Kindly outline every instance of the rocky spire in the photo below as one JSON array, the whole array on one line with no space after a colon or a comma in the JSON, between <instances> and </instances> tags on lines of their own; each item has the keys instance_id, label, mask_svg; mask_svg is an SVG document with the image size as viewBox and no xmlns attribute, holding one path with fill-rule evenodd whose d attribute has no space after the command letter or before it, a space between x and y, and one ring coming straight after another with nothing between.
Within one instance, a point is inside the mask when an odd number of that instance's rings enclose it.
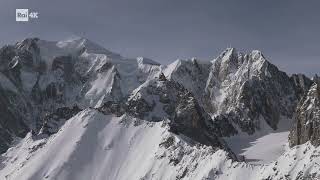
<instances>
[{"instance_id":1,"label":"rocky spire","mask_svg":"<svg viewBox=\"0 0 320 180\"><path fill-rule=\"evenodd\" d=\"M291 147L297 145L303 144L307 142L308 141L310 141L312 145L319 146L320 144L320 87L318 83L314 82L307 94L306 94L300 102L297 108L295 116L295 123L290 133L289 138L289 142Z\"/></svg>"}]
</instances>

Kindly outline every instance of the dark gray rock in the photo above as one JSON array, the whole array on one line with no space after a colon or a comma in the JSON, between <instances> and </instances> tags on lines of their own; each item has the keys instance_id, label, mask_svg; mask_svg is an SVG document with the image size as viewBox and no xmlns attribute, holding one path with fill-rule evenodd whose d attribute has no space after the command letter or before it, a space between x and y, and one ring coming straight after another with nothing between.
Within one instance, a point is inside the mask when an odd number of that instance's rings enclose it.
<instances>
[{"instance_id":1,"label":"dark gray rock","mask_svg":"<svg viewBox=\"0 0 320 180\"><path fill-rule=\"evenodd\" d=\"M314 83L311 87L307 93L300 102L297 108L295 115L295 122L293 127L290 132L289 139L289 143L291 147L298 145L303 144L309 141L315 146L319 146L320 144L320 87L318 83Z\"/></svg>"},{"instance_id":2,"label":"dark gray rock","mask_svg":"<svg viewBox=\"0 0 320 180\"><path fill-rule=\"evenodd\" d=\"M15 136L17 136L23 138L25 135L29 130L29 128L26 124L24 120L24 114L23 114L26 109L17 109L14 104L11 103L12 101L17 102L19 102L19 97L14 94L9 92L2 89L0 84L0 153L2 153L6 151Z\"/></svg>"},{"instance_id":3,"label":"dark gray rock","mask_svg":"<svg viewBox=\"0 0 320 180\"><path fill-rule=\"evenodd\" d=\"M216 148L223 149L229 152L231 157L236 158L221 138L222 134L228 129L223 129L222 124L213 122L211 118L200 105L191 92L178 83L170 80L163 81L159 79L154 79L140 86L138 91L134 92L129 99L126 107L128 114L143 119L151 121L169 120L170 132L188 137L195 142L211 146Z\"/></svg>"},{"instance_id":4,"label":"dark gray rock","mask_svg":"<svg viewBox=\"0 0 320 180\"><path fill-rule=\"evenodd\" d=\"M276 129L281 117L291 118L297 103L298 99L296 95L295 88L291 82L289 76L285 73L281 71L274 65L267 61L260 51L253 51L249 54L245 54L237 53L235 49L231 48L222 53L218 58L214 60L209 77L207 82L206 91L207 100L205 108L208 112L226 117L236 125L243 131L251 134L260 129L260 125L264 120L272 129Z\"/></svg>"},{"instance_id":5,"label":"dark gray rock","mask_svg":"<svg viewBox=\"0 0 320 180\"><path fill-rule=\"evenodd\" d=\"M108 101L109 102L105 102L101 107L97 108L99 112L100 112L107 115L113 114L119 117L124 114L125 114L126 110L126 108L125 104L121 103L122 102L118 102Z\"/></svg>"},{"instance_id":6,"label":"dark gray rock","mask_svg":"<svg viewBox=\"0 0 320 180\"><path fill-rule=\"evenodd\" d=\"M212 64L209 62L203 62L197 59L193 58L190 60L178 60L172 64L177 64L174 71L170 74L168 74L168 79L175 81L182 85L191 92L193 93L193 94L197 99L201 106L206 106L207 101L207 97L205 93L205 89L208 77L210 72L210 68Z\"/></svg>"},{"instance_id":7,"label":"dark gray rock","mask_svg":"<svg viewBox=\"0 0 320 180\"><path fill-rule=\"evenodd\" d=\"M46 114L43 121L43 124L40 130L39 134L51 135L57 132L64 123L71 118L81 111L81 109L77 106L76 105L72 107L61 107L57 109L53 112L49 114Z\"/></svg>"},{"instance_id":8,"label":"dark gray rock","mask_svg":"<svg viewBox=\"0 0 320 180\"><path fill-rule=\"evenodd\" d=\"M306 77L302 75L294 75L290 78L287 74L281 71L274 65L267 60L261 52L256 50L246 54L239 53L233 48L228 48L209 64L201 63L195 59L188 61L179 60L173 63L174 67L171 73L167 75L170 79L180 83L194 95L198 102L208 113L212 114L219 119L229 119L226 121L220 121L220 123L228 124L230 135L222 133L227 136L234 135L235 131L231 130L238 126L241 130L250 134L260 130L260 124L266 123L273 129L277 129L281 117L291 118L302 93L310 86L310 80Z\"/></svg>"},{"instance_id":9,"label":"dark gray rock","mask_svg":"<svg viewBox=\"0 0 320 180\"><path fill-rule=\"evenodd\" d=\"M302 74L293 74L290 78L290 79L293 84L297 96L299 100L306 94L313 82L313 81L306 76Z\"/></svg>"}]
</instances>

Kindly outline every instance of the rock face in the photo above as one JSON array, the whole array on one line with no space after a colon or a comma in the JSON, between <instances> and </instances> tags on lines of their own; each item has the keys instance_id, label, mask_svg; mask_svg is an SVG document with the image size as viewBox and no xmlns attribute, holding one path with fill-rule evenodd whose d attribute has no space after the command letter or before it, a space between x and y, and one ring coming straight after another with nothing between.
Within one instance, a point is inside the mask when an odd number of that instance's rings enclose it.
<instances>
[{"instance_id":1,"label":"rock face","mask_svg":"<svg viewBox=\"0 0 320 180\"><path fill-rule=\"evenodd\" d=\"M32 105L28 99L24 94L20 93L24 87L22 86L21 71L26 70L33 71L33 59L31 54L23 47L17 45L15 46L6 46L0 49L0 122L1 126L0 130L1 134L0 143L0 152L4 152L9 146L15 136L24 137L30 128L29 124L31 120L32 112ZM32 46L32 43L29 45Z\"/></svg>"},{"instance_id":2,"label":"rock face","mask_svg":"<svg viewBox=\"0 0 320 180\"><path fill-rule=\"evenodd\" d=\"M44 121L39 133L40 134L49 135L49 136L57 132L60 128L66 121L74 116L79 112L82 110L75 106L71 108L67 107L61 107L59 108L54 112L50 114L48 114L44 117Z\"/></svg>"},{"instance_id":3,"label":"rock face","mask_svg":"<svg viewBox=\"0 0 320 180\"><path fill-rule=\"evenodd\" d=\"M209 76L206 89L209 98L211 102L208 110L218 115L225 115L241 128L241 130L250 134L255 132L255 130L259 130L261 121L265 121L271 128L276 129L281 116L287 117L291 117L296 105L297 99L294 88L290 82L290 78L285 73L278 70L278 68L266 60L260 51L253 51L249 54L243 55L237 53L235 49L228 49L215 60L213 62L212 70Z\"/></svg>"},{"instance_id":4,"label":"rock face","mask_svg":"<svg viewBox=\"0 0 320 180\"><path fill-rule=\"evenodd\" d=\"M130 115L143 119L156 122L169 120L170 131L176 134L182 134L200 143L221 148L225 148L222 141L219 137L221 136L218 126L215 126L210 117L199 104L194 96L186 89L181 85L173 81L167 80L163 77L165 75L161 74L159 79L149 81L143 84L137 89L133 93L130 97L127 104L127 110Z\"/></svg>"},{"instance_id":5,"label":"rock face","mask_svg":"<svg viewBox=\"0 0 320 180\"><path fill-rule=\"evenodd\" d=\"M320 87L318 83L314 83L311 87L307 93L300 102L297 108L295 116L295 123L290 133L289 139L290 145L291 147L297 145L303 144L309 141L315 146L319 146L320 144L320 91Z\"/></svg>"},{"instance_id":6,"label":"rock face","mask_svg":"<svg viewBox=\"0 0 320 180\"><path fill-rule=\"evenodd\" d=\"M216 121L223 122L229 130L224 132L225 137L238 133L234 129L239 129L244 132L251 134L260 129L260 123L267 123L272 129L276 129L281 118L291 118L300 97L308 87L310 83L309 79L302 75L295 75L291 78L285 73L281 71L267 60L260 51L255 50L248 54L239 53L233 48L229 48L210 63L200 62L194 59L188 61L178 60L167 67L164 71L167 77L179 83L192 92L199 102L209 114L211 114Z\"/></svg>"},{"instance_id":7,"label":"rock face","mask_svg":"<svg viewBox=\"0 0 320 180\"><path fill-rule=\"evenodd\" d=\"M26 136L25 135L29 130L28 126L26 124L23 120L24 118L22 112L17 110L14 104L11 104L12 101L19 102L20 97L10 92L5 90L0 86L0 132L1 136L0 141L0 152L2 153L6 151L12 141L14 136L22 137Z\"/></svg>"},{"instance_id":8,"label":"rock face","mask_svg":"<svg viewBox=\"0 0 320 180\"><path fill-rule=\"evenodd\" d=\"M195 58L190 59L192 60L177 60L171 64L167 66L164 70L164 74L168 79L172 80L181 84L193 94L198 100L200 104L206 103L205 88L206 84L210 71L210 67L212 66L211 62L209 62L201 61Z\"/></svg>"},{"instance_id":9,"label":"rock face","mask_svg":"<svg viewBox=\"0 0 320 180\"><path fill-rule=\"evenodd\" d=\"M313 81L304 75L302 74L294 74L290 77L291 83L292 81L294 88L295 86L296 96L299 98L297 99L301 99L308 91L313 82Z\"/></svg>"}]
</instances>

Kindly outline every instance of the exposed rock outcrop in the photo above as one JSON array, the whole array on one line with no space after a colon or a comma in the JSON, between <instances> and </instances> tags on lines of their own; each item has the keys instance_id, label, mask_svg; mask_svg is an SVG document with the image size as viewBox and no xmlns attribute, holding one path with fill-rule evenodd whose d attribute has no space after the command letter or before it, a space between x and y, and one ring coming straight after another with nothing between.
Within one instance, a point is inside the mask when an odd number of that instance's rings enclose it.
<instances>
[{"instance_id":1,"label":"exposed rock outcrop","mask_svg":"<svg viewBox=\"0 0 320 180\"><path fill-rule=\"evenodd\" d=\"M299 99L300 100L308 91L313 82L313 81L306 76L302 74L293 74L290 78L290 79L294 86L295 87L296 95Z\"/></svg>"},{"instance_id":2,"label":"exposed rock outcrop","mask_svg":"<svg viewBox=\"0 0 320 180\"><path fill-rule=\"evenodd\" d=\"M251 134L260 129L261 121L265 121L271 128L276 129L281 117L286 117L291 118L297 103L298 99L295 94L295 89L286 73L282 72L275 66L266 60L260 51L253 51L249 54L244 55L231 48L222 53L218 58L213 61L213 65L207 83L206 90L209 101L207 108L208 111L218 115L222 115L233 121L243 131Z\"/></svg>"},{"instance_id":3,"label":"exposed rock outcrop","mask_svg":"<svg viewBox=\"0 0 320 180\"><path fill-rule=\"evenodd\" d=\"M309 141L315 146L319 146L320 144L320 87L318 83L314 83L311 87L307 93L300 102L297 108L295 115L295 123L290 133L289 138L289 142L291 147L297 145L303 144Z\"/></svg>"},{"instance_id":4,"label":"exposed rock outcrop","mask_svg":"<svg viewBox=\"0 0 320 180\"><path fill-rule=\"evenodd\" d=\"M82 110L77 106L73 106L72 108L68 107L63 107L59 108L52 113L45 115L43 124L40 130L39 134L45 135L49 135L49 136L57 132L60 128L66 121L74 116L79 112Z\"/></svg>"},{"instance_id":5,"label":"exposed rock outcrop","mask_svg":"<svg viewBox=\"0 0 320 180\"><path fill-rule=\"evenodd\" d=\"M226 129L223 123L214 123L210 117L199 104L196 98L186 89L180 84L170 80L163 81L155 79L142 84L139 88L135 90L129 99L127 105L127 110L130 115L143 119L151 121L169 121L170 131L176 134L180 134L189 138L196 142L218 148L227 150L234 159L236 158L221 138L220 138Z\"/></svg>"}]
</instances>

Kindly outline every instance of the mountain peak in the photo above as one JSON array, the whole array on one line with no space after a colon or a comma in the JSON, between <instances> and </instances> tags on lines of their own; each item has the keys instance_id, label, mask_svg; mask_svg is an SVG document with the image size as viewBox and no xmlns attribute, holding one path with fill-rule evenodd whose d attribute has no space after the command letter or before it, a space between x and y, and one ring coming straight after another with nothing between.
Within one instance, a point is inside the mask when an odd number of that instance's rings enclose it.
<instances>
[{"instance_id":1,"label":"mountain peak","mask_svg":"<svg viewBox=\"0 0 320 180\"><path fill-rule=\"evenodd\" d=\"M320 96L320 87L318 83L319 82L316 82L311 85L313 86L311 86L309 91L307 95L307 96L311 97L310 96L314 98L319 98Z\"/></svg>"},{"instance_id":2,"label":"mountain peak","mask_svg":"<svg viewBox=\"0 0 320 180\"><path fill-rule=\"evenodd\" d=\"M21 50L36 50L38 48L36 43L39 41L39 38L26 38L21 41L16 43L16 47Z\"/></svg>"},{"instance_id":3,"label":"mountain peak","mask_svg":"<svg viewBox=\"0 0 320 180\"><path fill-rule=\"evenodd\" d=\"M222 63L220 64L228 64L241 65L246 59L252 62L268 62L265 58L261 50L253 50L249 53L248 54L240 52L238 52L236 48L228 48L225 50L214 60L212 61L218 61Z\"/></svg>"},{"instance_id":4,"label":"mountain peak","mask_svg":"<svg viewBox=\"0 0 320 180\"><path fill-rule=\"evenodd\" d=\"M316 74L312 77L312 81L317 82L315 83L320 84L320 77Z\"/></svg>"},{"instance_id":5,"label":"mountain peak","mask_svg":"<svg viewBox=\"0 0 320 180\"><path fill-rule=\"evenodd\" d=\"M238 55L237 50L234 48L228 48L222 52L219 56L219 58L224 59L224 60L231 59L233 57L239 56Z\"/></svg>"},{"instance_id":6,"label":"mountain peak","mask_svg":"<svg viewBox=\"0 0 320 180\"><path fill-rule=\"evenodd\" d=\"M263 54L260 50L252 50L252 52L250 54L253 61L266 61L266 60Z\"/></svg>"},{"instance_id":7,"label":"mountain peak","mask_svg":"<svg viewBox=\"0 0 320 180\"><path fill-rule=\"evenodd\" d=\"M138 57L136 58L139 65L140 64L144 64L155 65L159 65L161 64L151 59L143 57Z\"/></svg>"},{"instance_id":8,"label":"mountain peak","mask_svg":"<svg viewBox=\"0 0 320 180\"><path fill-rule=\"evenodd\" d=\"M236 48L228 47L230 48L226 48L225 52L236 52L237 51Z\"/></svg>"},{"instance_id":9,"label":"mountain peak","mask_svg":"<svg viewBox=\"0 0 320 180\"><path fill-rule=\"evenodd\" d=\"M98 54L115 55L119 56L119 55L110 51L106 49L102 46L98 44L93 42L90 40L86 38L75 36L74 36L58 41L56 44L56 46L62 49L68 49L79 50L84 49L88 52L90 52Z\"/></svg>"}]
</instances>

